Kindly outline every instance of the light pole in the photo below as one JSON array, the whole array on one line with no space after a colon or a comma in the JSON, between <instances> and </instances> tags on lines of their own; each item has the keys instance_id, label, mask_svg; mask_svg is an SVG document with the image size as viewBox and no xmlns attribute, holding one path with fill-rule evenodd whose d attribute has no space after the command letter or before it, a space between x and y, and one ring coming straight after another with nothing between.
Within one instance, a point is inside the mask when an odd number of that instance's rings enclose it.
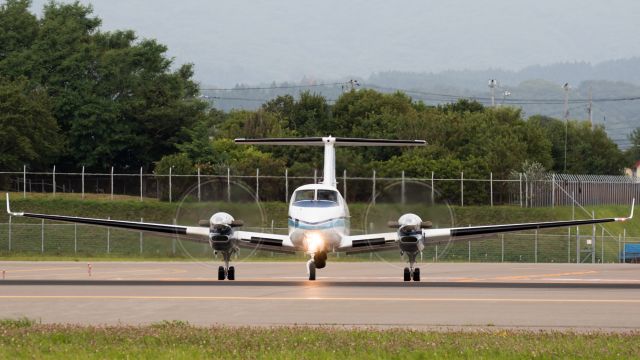
<instances>
[{"instance_id":1,"label":"light pole","mask_svg":"<svg viewBox=\"0 0 640 360\"><path fill-rule=\"evenodd\" d=\"M567 164L567 151L568 129L568 120L569 114L568 103L569 93L570 87L568 82L564 84L562 88L563 88L565 93L564 104L564 110L565 130L564 153L564 171L566 174Z\"/></svg>"},{"instance_id":2,"label":"light pole","mask_svg":"<svg viewBox=\"0 0 640 360\"><path fill-rule=\"evenodd\" d=\"M507 90L506 89L503 93L503 98L502 105L504 105L506 98L512 94Z\"/></svg>"},{"instance_id":3,"label":"light pole","mask_svg":"<svg viewBox=\"0 0 640 360\"><path fill-rule=\"evenodd\" d=\"M488 82L488 87L490 88L491 96L491 106L494 107L495 107L495 89L498 85L498 84L497 80L493 79L490 79Z\"/></svg>"}]
</instances>

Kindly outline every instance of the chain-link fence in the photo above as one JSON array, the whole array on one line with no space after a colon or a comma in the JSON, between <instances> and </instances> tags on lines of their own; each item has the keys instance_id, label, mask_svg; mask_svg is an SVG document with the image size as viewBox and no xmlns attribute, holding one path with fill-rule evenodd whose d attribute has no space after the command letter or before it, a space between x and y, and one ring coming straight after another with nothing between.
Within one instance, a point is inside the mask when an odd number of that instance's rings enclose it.
<instances>
[{"instance_id":1,"label":"chain-link fence","mask_svg":"<svg viewBox=\"0 0 640 360\"><path fill-rule=\"evenodd\" d=\"M424 178L405 177L403 171L396 177L378 177L374 170L369 177L352 177L345 170L338 178L338 187L349 202L374 202L382 189L388 188L390 184L396 184L399 202L407 197L406 183L419 183L431 189L430 200L435 203L445 202L456 205L518 205L524 207L534 207L579 204L592 205L629 204L632 198L640 198L640 179L624 176L547 174L533 176L521 173L507 179L496 179L491 172L484 178L467 178L463 172L456 178L439 176L432 172L430 177ZM27 172L26 168L21 172L0 172L0 185L3 191L21 192L25 198L31 193L74 194L82 198L86 197L112 199L122 196L137 197L141 201L149 197L171 202L187 198L199 201L226 201L243 195L247 200L272 201L288 201L293 190L300 185L322 181L317 171L307 176L292 176L286 171L281 175L262 175L257 168L253 174L232 174L229 168L225 174L212 175L154 174L143 173L142 169L136 173L114 173L113 169L108 173L56 173L55 168L50 172Z\"/></svg>"},{"instance_id":2,"label":"chain-link fence","mask_svg":"<svg viewBox=\"0 0 640 360\"><path fill-rule=\"evenodd\" d=\"M620 234L613 234L600 227L595 227L588 233L580 233L581 228L574 227L551 233L547 230L505 234L482 240L463 241L426 246L422 254L423 261L431 262L446 261L473 262L580 263L604 263L635 262L640 259L640 254L631 251L629 244L640 244L640 238L627 236L626 231ZM161 237L139 232L77 224L50 223L43 221L24 223L9 222L0 224L0 255L94 256L201 258L212 258L212 251L207 242L200 243L173 237ZM359 258L376 260L400 260L399 251L389 251L381 253L354 255ZM243 259L249 257L284 257L293 255L282 255L269 252L254 252L243 249L240 255ZM250 229L260 231L286 231L286 229ZM334 254L338 257L345 255Z\"/></svg>"}]
</instances>

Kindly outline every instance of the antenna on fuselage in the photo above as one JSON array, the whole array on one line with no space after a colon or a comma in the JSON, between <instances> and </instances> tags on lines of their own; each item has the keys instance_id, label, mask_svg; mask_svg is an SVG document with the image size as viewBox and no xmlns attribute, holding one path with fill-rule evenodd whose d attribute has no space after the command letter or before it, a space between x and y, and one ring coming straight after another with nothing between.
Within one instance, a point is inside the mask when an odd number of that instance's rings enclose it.
<instances>
[{"instance_id":1,"label":"antenna on fuselage","mask_svg":"<svg viewBox=\"0 0 640 360\"><path fill-rule=\"evenodd\" d=\"M425 146L427 141L421 140L400 140L378 139L354 138L336 137L328 136L326 137L290 138L277 138L249 139L241 138L235 139L235 143L242 144L265 145L281 145L304 146L324 146L324 161L323 184L336 188L335 153L335 146Z\"/></svg>"}]
</instances>

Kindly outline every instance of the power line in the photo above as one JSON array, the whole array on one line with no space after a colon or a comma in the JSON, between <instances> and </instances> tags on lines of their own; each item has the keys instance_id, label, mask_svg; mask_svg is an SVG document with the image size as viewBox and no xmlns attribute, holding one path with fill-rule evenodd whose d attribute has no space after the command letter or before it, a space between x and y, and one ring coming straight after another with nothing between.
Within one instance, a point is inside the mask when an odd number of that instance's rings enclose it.
<instances>
[{"instance_id":1,"label":"power line","mask_svg":"<svg viewBox=\"0 0 640 360\"><path fill-rule=\"evenodd\" d=\"M275 86L253 87L246 87L224 88L203 88L199 90L203 91L238 91L261 90L286 89L306 88L315 87L328 87L332 86L345 85L345 82L340 82L336 83L326 83L303 85L289 85Z\"/></svg>"}]
</instances>

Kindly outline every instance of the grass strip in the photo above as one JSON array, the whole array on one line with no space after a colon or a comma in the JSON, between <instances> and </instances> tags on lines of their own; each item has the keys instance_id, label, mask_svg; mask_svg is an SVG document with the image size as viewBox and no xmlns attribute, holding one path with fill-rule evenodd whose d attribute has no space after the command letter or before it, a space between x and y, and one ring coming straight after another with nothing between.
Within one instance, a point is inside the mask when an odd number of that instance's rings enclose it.
<instances>
[{"instance_id":1,"label":"grass strip","mask_svg":"<svg viewBox=\"0 0 640 360\"><path fill-rule=\"evenodd\" d=\"M323 359L346 358L371 359L465 359L594 358L603 359L640 358L640 333L575 332L494 330L488 331L423 331L403 329L351 329L327 327L198 327L179 321L165 322L147 326L102 326L46 325L27 319L0 320L0 358L73 358L91 359L116 358L169 359L204 358L299 359Z\"/></svg>"}]
</instances>

